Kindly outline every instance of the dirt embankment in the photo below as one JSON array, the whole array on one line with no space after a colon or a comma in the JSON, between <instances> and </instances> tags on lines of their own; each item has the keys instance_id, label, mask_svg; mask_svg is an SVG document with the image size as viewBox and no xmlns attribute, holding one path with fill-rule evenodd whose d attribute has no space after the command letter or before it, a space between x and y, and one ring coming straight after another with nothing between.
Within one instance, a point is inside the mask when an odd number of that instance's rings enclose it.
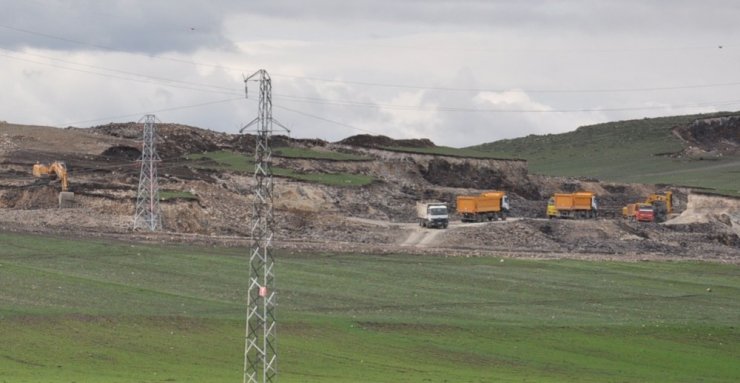
<instances>
[{"instance_id":1,"label":"dirt embankment","mask_svg":"<svg viewBox=\"0 0 740 383\"><path fill-rule=\"evenodd\" d=\"M345 145L355 147L371 148L378 149L393 147L427 148L435 147L435 145L430 139L404 139L398 140L382 135L372 135L363 134L352 136L338 142L337 143L341 145Z\"/></svg>"},{"instance_id":2,"label":"dirt embankment","mask_svg":"<svg viewBox=\"0 0 740 383\"><path fill-rule=\"evenodd\" d=\"M690 157L705 156L711 156L716 157L730 155L740 155L740 116L728 116L697 120L690 124L685 126L681 126L673 128L673 133L687 144L687 148L674 156L681 157L686 156Z\"/></svg>"},{"instance_id":3,"label":"dirt embankment","mask_svg":"<svg viewBox=\"0 0 740 383\"><path fill-rule=\"evenodd\" d=\"M735 234L740 235L740 198L712 195L694 193L688 196L688 201L685 210L677 217L667 222L666 225L693 225L710 224L708 225L720 224L731 229Z\"/></svg>"}]
</instances>

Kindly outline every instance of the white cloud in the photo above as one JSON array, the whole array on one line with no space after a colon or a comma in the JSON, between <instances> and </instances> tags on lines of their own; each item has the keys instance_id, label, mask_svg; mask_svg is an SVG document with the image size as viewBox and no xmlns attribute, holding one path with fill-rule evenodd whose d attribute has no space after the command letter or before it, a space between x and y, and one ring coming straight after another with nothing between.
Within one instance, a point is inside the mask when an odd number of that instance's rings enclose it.
<instances>
[{"instance_id":1,"label":"white cloud","mask_svg":"<svg viewBox=\"0 0 740 383\"><path fill-rule=\"evenodd\" d=\"M476 104L485 107L504 107L501 109L508 108L514 108L507 110L530 111L550 111L552 108L540 103L533 101L523 90L509 90L511 91L499 92L481 92L472 99Z\"/></svg>"}]
</instances>

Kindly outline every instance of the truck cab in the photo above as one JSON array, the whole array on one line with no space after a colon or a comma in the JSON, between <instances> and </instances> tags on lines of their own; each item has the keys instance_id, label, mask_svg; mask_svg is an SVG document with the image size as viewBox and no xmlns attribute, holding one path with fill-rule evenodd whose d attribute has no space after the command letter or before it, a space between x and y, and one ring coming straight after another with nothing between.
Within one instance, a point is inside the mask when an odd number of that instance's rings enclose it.
<instances>
[{"instance_id":1,"label":"truck cab","mask_svg":"<svg viewBox=\"0 0 740 383\"><path fill-rule=\"evenodd\" d=\"M555 206L555 201L554 197L550 197L548 201L547 208L547 214L548 218L553 218L558 216L558 212Z\"/></svg>"},{"instance_id":2,"label":"truck cab","mask_svg":"<svg viewBox=\"0 0 740 383\"><path fill-rule=\"evenodd\" d=\"M449 223L449 212L446 204L442 203L417 203L417 216L419 220L419 225L423 227L430 227L447 228Z\"/></svg>"},{"instance_id":3,"label":"truck cab","mask_svg":"<svg viewBox=\"0 0 740 383\"><path fill-rule=\"evenodd\" d=\"M653 222L655 219L654 209L652 205L648 204L638 204L635 210L635 220L642 222Z\"/></svg>"}]
</instances>

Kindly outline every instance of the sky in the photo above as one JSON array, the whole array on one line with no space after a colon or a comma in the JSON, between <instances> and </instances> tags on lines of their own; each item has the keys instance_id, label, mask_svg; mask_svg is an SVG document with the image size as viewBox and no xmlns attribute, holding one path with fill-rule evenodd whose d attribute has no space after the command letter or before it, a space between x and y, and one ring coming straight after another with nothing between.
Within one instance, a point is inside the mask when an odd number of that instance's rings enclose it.
<instances>
[{"instance_id":1,"label":"sky","mask_svg":"<svg viewBox=\"0 0 740 383\"><path fill-rule=\"evenodd\" d=\"M234 133L256 117L259 83L248 82L246 96L244 78L263 68L271 76L273 117L290 130L291 137L336 141L357 134L381 134L396 138L429 138L438 145L461 147L532 134L561 133L594 123L659 116L740 110L740 3L732 0L617 1L375 0L106 0L0 0L0 121L36 125L89 127L114 122L137 121L146 114L155 114L159 120Z\"/></svg>"}]
</instances>

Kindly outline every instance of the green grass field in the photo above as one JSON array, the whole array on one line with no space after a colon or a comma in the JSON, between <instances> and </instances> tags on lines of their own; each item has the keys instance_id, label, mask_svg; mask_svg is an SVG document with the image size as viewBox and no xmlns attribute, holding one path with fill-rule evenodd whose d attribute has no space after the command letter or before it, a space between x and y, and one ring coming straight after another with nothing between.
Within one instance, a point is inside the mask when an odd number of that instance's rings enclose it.
<instances>
[{"instance_id":1,"label":"green grass field","mask_svg":"<svg viewBox=\"0 0 740 383\"><path fill-rule=\"evenodd\" d=\"M685 125L695 120L709 115L692 115L624 121L581 127L575 131L561 134L538 136L533 135L516 139L498 141L473 147L477 150L486 151L498 155L517 155L528 160L530 172L540 174L558 176L591 177L618 182L657 184L662 183L710 188L724 194L740 195L740 157L727 157L719 159L695 158L674 159L664 154L678 152L683 149L683 143L671 133L671 128L680 125Z\"/></svg>"},{"instance_id":2,"label":"green grass field","mask_svg":"<svg viewBox=\"0 0 740 383\"><path fill-rule=\"evenodd\" d=\"M243 154L223 150L211 152L193 154L186 156L187 160L193 161L194 166L209 169L227 170L229 171L250 173L254 172L254 161ZM277 167L272 167L273 175L308 182L318 183L333 186L362 186L370 184L375 180L373 177L360 174L336 173L300 173L289 169Z\"/></svg>"},{"instance_id":3,"label":"green grass field","mask_svg":"<svg viewBox=\"0 0 740 383\"><path fill-rule=\"evenodd\" d=\"M278 253L277 258L280 382L735 382L740 380L740 270L734 265L689 262L641 263L522 260L424 256ZM233 382L241 380L247 249L202 248L85 241L0 233L0 382Z\"/></svg>"}]
</instances>

